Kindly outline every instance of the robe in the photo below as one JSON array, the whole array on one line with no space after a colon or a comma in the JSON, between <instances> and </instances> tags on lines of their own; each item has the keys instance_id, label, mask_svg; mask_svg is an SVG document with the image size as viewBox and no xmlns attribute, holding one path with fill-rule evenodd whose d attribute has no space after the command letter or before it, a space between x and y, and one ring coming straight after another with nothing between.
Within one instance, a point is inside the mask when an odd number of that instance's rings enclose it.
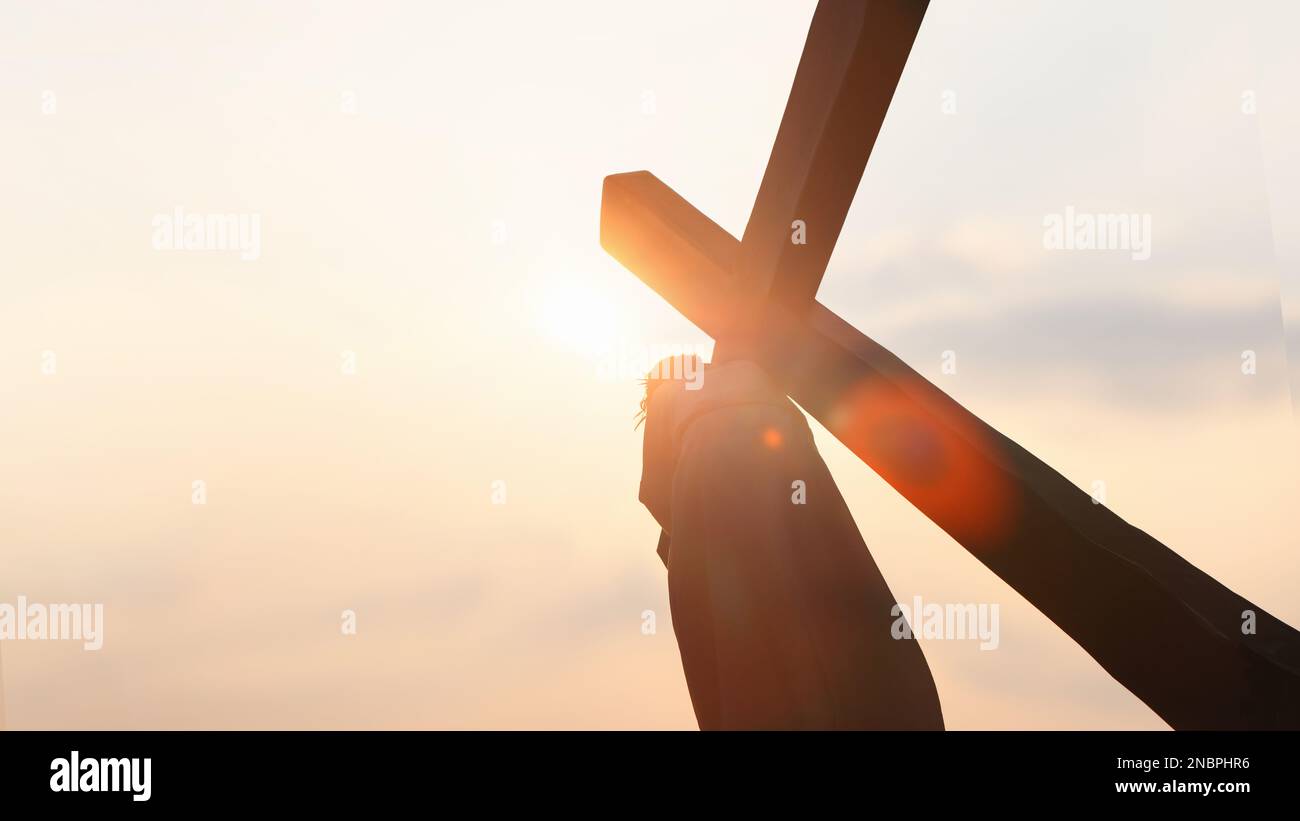
<instances>
[{"instance_id":1,"label":"robe","mask_svg":"<svg viewBox=\"0 0 1300 821\"><path fill-rule=\"evenodd\" d=\"M708 366L694 391L684 381L666 382L653 393L646 409L640 499L663 529L658 549L667 566L671 617L693 706L700 729L944 729L936 687L920 647L914 640L893 638L895 598L888 589L814 443L806 418L753 362L735 361Z\"/></svg>"}]
</instances>

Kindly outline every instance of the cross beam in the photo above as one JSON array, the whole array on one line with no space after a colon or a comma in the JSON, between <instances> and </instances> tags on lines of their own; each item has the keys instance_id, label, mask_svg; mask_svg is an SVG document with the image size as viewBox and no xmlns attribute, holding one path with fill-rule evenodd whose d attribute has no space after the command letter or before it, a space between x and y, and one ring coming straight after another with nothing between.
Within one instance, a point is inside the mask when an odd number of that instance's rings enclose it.
<instances>
[{"instance_id":1,"label":"cross beam","mask_svg":"<svg viewBox=\"0 0 1300 821\"><path fill-rule=\"evenodd\" d=\"M1300 633L1220 584L1147 534L1122 520L1033 455L979 419L900 360L813 299L924 10L923 0L820 0L772 157L744 240L739 242L647 171L607 176L602 194L601 245L723 347L743 335L745 351L797 402L911 503L1078 642L1102 667L1175 728L1300 728ZM807 225L823 245L807 255L777 246L772 236L790 241L786 218L801 211L817 217ZM844 74L828 100L810 102L801 96L829 88L800 78L833 76ZM1255 613L1255 633L1242 634L1243 613ZM847 116L859 99L870 115ZM809 116L822 124L805 128Z\"/></svg>"},{"instance_id":2,"label":"cross beam","mask_svg":"<svg viewBox=\"0 0 1300 821\"><path fill-rule=\"evenodd\" d=\"M815 296L922 20L925 2L820 2L810 26L804 52L817 58L801 60L777 136L736 260L736 271L743 271L748 294L779 299L793 305L805 304ZM800 219L807 228L806 243L791 243L792 223Z\"/></svg>"}]
</instances>

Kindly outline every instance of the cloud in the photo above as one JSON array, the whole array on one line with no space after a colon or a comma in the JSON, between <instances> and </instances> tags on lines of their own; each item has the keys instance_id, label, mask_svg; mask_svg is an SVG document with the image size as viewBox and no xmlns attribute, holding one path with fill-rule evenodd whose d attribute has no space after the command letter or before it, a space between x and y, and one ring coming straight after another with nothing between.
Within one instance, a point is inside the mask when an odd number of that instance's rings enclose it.
<instances>
[{"instance_id":1,"label":"cloud","mask_svg":"<svg viewBox=\"0 0 1300 821\"><path fill-rule=\"evenodd\" d=\"M1027 301L991 310L916 320L876 339L925 374L936 370L943 350L956 352L960 382L1023 395L1050 389L1088 393L1092 399L1133 407L1166 409L1228 399L1255 401L1271 400L1287 390L1279 307L1274 299L1222 304L1186 303L1143 296L1101 295L1088 298ZM1255 352L1257 373L1244 375L1241 365L1244 351Z\"/></svg>"}]
</instances>

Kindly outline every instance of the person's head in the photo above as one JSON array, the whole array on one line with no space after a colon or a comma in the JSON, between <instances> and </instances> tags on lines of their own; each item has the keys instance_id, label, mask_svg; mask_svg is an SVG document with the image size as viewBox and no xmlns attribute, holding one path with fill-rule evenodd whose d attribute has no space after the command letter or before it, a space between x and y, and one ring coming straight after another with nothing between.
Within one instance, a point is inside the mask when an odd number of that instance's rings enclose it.
<instances>
[{"instance_id":1,"label":"person's head","mask_svg":"<svg viewBox=\"0 0 1300 821\"><path fill-rule=\"evenodd\" d=\"M656 364L642 381L645 390L636 419L636 427L645 420L652 396L660 387L671 382L683 382L685 390L697 390L702 387L707 364L694 354L681 354L663 359Z\"/></svg>"}]
</instances>

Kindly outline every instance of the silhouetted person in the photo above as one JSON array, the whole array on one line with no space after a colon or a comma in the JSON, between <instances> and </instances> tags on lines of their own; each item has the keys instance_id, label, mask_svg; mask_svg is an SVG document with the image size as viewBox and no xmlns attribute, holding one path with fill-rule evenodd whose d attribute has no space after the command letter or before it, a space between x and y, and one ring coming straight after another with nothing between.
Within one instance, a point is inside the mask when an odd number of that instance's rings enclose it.
<instances>
[{"instance_id":1,"label":"silhouetted person","mask_svg":"<svg viewBox=\"0 0 1300 821\"><path fill-rule=\"evenodd\" d=\"M932 676L917 642L892 638L894 598L870 555L846 505L816 449L805 417L755 364L743 360L700 368L697 360L679 358L661 363L646 381L644 449L640 499L663 528L658 551L667 565L671 612L691 699L701 729L943 729L941 709Z\"/></svg>"}]
</instances>

